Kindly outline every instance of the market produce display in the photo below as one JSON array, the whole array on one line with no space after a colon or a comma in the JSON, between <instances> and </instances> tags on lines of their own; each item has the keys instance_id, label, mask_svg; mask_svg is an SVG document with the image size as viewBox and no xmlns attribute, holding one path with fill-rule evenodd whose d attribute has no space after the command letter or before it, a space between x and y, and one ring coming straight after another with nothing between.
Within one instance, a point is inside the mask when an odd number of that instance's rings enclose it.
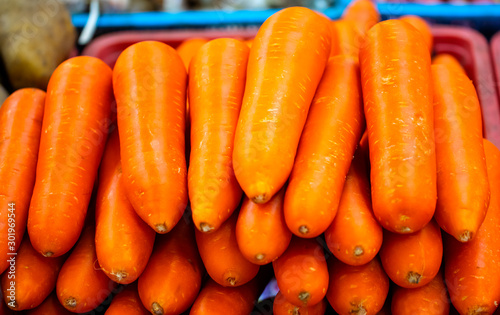
<instances>
[{"instance_id":1,"label":"market produce display","mask_svg":"<svg viewBox=\"0 0 500 315\"><path fill-rule=\"evenodd\" d=\"M500 150L483 137L481 108L474 85L459 62L449 54L432 56L432 32L425 21L413 15L382 22L371 0L356 0L337 22L304 7L291 7L275 13L260 28L255 38L190 39L176 49L161 42L142 41L123 50L113 69L97 58L84 56L67 59L52 73L46 92L35 88L23 88L10 95L0 108L0 234L1 303L0 314L67 314L76 313L145 315L206 314L314 315L319 314L450 314L452 309L462 315L494 314L500 301ZM269 300L274 282L279 287Z\"/></svg>"}]
</instances>

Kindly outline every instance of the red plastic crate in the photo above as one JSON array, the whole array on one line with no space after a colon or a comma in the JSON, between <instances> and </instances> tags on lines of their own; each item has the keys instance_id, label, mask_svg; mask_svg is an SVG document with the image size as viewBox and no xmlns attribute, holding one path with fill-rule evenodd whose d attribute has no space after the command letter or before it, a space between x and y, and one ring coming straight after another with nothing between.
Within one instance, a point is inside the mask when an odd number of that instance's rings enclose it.
<instances>
[{"instance_id":1,"label":"red plastic crate","mask_svg":"<svg viewBox=\"0 0 500 315\"><path fill-rule=\"evenodd\" d=\"M482 106L484 135L500 149L500 111L497 93L495 89L495 84L488 44L485 38L478 32L466 27L450 26L433 26L434 44L434 53L449 53L459 60L476 87L479 99ZM243 39L253 37L256 33L257 29L235 30L190 30L168 31L126 31L113 33L101 36L88 45L82 54L97 57L105 61L108 65L113 66L120 53L127 47L137 42L148 40L160 41L170 45L175 48L186 39L193 38L202 38L211 39L224 37L239 38ZM497 35L497 53L498 58L497 67L497 72L500 76L500 37Z\"/></svg>"}]
</instances>

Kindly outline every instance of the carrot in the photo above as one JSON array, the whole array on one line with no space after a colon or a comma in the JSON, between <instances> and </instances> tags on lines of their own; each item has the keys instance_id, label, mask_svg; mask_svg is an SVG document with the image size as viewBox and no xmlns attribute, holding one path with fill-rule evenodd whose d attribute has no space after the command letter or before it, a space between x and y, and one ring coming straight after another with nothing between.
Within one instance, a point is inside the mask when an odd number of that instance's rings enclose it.
<instances>
[{"instance_id":1,"label":"carrot","mask_svg":"<svg viewBox=\"0 0 500 315\"><path fill-rule=\"evenodd\" d=\"M143 221L139 218L126 196L123 185L120 158L120 148L118 132L114 132L110 137L106 146L99 174L99 185L96 206L96 235L95 239L96 253L100 266L107 276L115 282L127 284L136 280L145 268L152 252L156 233Z\"/></svg>"},{"instance_id":2,"label":"carrot","mask_svg":"<svg viewBox=\"0 0 500 315\"><path fill-rule=\"evenodd\" d=\"M358 266L353 266L345 264L333 257L329 263L330 285L326 296L330 304L336 312L343 315L352 314L376 314L382 309L389 290L389 280L381 266L378 257L366 264Z\"/></svg>"},{"instance_id":3,"label":"carrot","mask_svg":"<svg viewBox=\"0 0 500 315\"><path fill-rule=\"evenodd\" d=\"M255 264L264 265L277 259L287 249L293 234L288 230L283 213L284 188L282 190L272 197L270 201L265 204L257 204L245 197L244 201L240 210L236 225L236 239L242 255L249 261Z\"/></svg>"},{"instance_id":4,"label":"carrot","mask_svg":"<svg viewBox=\"0 0 500 315\"><path fill-rule=\"evenodd\" d=\"M9 253L15 253L19 247L25 231L30 200L35 182L35 175L41 131L45 98L45 92L33 88L19 89L8 97L0 108L0 155L1 159L0 176L0 200L1 204L0 211L0 259L0 274L9 267Z\"/></svg>"},{"instance_id":5,"label":"carrot","mask_svg":"<svg viewBox=\"0 0 500 315\"><path fill-rule=\"evenodd\" d=\"M451 300L456 309L462 314L492 314L497 307L500 300L500 270L497 265L500 260L500 215L500 195L492 192L491 199L485 220L472 240L466 243L461 243L449 236L445 238L445 277ZM500 188L500 152L489 140L484 140L484 147L489 183L491 187Z\"/></svg>"},{"instance_id":6,"label":"carrot","mask_svg":"<svg viewBox=\"0 0 500 315\"><path fill-rule=\"evenodd\" d=\"M93 225L88 225L82 232L82 234L76 246L62 267L58 277L56 289L59 302L67 309L73 312L80 313L89 312L101 304L116 287L116 283L109 279L103 271L98 268L98 265L94 242L95 236L95 231Z\"/></svg>"},{"instance_id":7,"label":"carrot","mask_svg":"<svg viewBox=\"0 0 500 315\"><path fill-rule=\"evenodd\" d=\"M245 40L244 39L244 43L250 48L252 48L253 43L254 39L255 38L249 38Z\"/></svg>"},{"instance_id":8,"label":"carrot","mask_svg":"<svg viewBox=\"0 0 500 315\"><path fill-rule=\"evenodd\" d=\"M325 238L327 245L330 250L338 259L347 264L352 265L362 265L367 263L373 259L377 254L382 244L383 234L382 228L374 217L371 205L370 188L366 163L366 156L368 152L365 148L359 146L346 179L337 215L325 233Z\"/></svg>"},{"instance_id":9,"label":"carrot","mask_svg":"<svg viewBox=\"0 0 500 315\"><path fill-rule=\"evenodd\" d=\"M106 311L105 315L121 315L125 314L130 315L146 315L150 314L143 306L138 293L137 289L137 285L134 281L134 283L126 286L123 291L115 295L109 307Z\"/></svg>"},{"instance_id":10,"label":"carrot","mask_svg":"<svg viewBox=\"0 0 500 315\"><path fill-rule=\"evenodd\" d=\"M410 24L411 25L420 32L427 47L428 47L429 51L432 51L433 47L433 37L430 26L429 25L424 19L418 16L412 15L407 15L399 18L400 20Z\"/></svg>"},{"instance_id":11,"label":"carrot","mask_svg":"<svg viewBox=\"0 0 500 315\"><path fill-rule=\"evenodd\" d=\"M259 265L254 264L245 259L239 250L236 238L236 225L238 214L234 213L231 217L222 224L218 230L210 233L204 233L196 230L196 239L199 252L205 267L208 273L213 280L223 286L240 286L252 280L257 274L259 270Z\"/></svg>"},{"instance_id":12,"label":"carrot","mask_svg":"<svg viewBox=\"0 0 500 315\"><path fill-rule=\"evenodd\" d=\"M190 315L199 315L221 314L221 312L228 314L240 315L246 315L252 312L254 304L257 300L258 296L258 287L257 279L254 279L247 284L236 287L224 287L214 281L209 279L201 291L193 305L190 311Z\"/></svg>"},{"instance_id":13,"label":"carrot","mask_svg":"<svg viewBox=\"0 0 500 315\"><path fill-rule=\"evenodd\" d=\"M9 255L9 267L3 274L1 278L1 285L4 301L10 309L18 311L35 308L42 303L55 287L58 273L64 261L64 257L51 258L51 259L44 257L35 251L30 242L29 238L26 235L21 243L16 255Z\"/></svg>"},{"instance_id":14,"label":"carrot","mask_svg":"<svg viewBox=\"0 0 500 315\"><path fill-rule=\"evenodd\" d=\"M440 228L433 220L429 224L419 231L412 234L397 234L386 231L384 234L384 240L380 252L381 261L384 269L393 282L402 287L407 288L415 288L424 286L432 280L438 272L440 267L443 253L443 247Z\"/></svg>"},{"instance_id":15,"label":"carrot","mask_svg":"<svg viewBox=\"0 0 500 315\"><path fill-rule=\"evenodd\" d=\"M314 305L310 306L296 306L287 301L283 294L279 291L274 300L273 307L273 314L276 315L324 315L326 310L327 304L326 299L324 299L320 302Z\"/></svg>"},{"instance_id":16,"label":"carrot","mask_svg":"<svg viewBox=\"0 0 500 315\"><path fill-rule=\"evenodd\" d=\"M335 55L345 55L354 57L358 59L361 44L365 35L357 26L354 21L344 20L337 20L332 23L332 27L336 35L336 42L335 46L337 50Z\"/></svg>"},{"instance_id":17,"label":"carrot","mask_svg":"<svg viewBox=\"0 0 500 315\"><path fill-rule=\"evenodd\" d=\"M407 23L397 20L389 20L377 24L367 34L366 39L360 51L361 77L370 151L372 195L373 210L377 219L385 228L398 233L411 233L420 230L431 220L434 213L436 201L436 171L430 63L430 55L420 34Z\"/></svg>"},{"instance_id":18,"label":"carrot","mask_svg":"<svg viewBox=\"0 0 500 315\"><path fill-rule=\"evenodd\" d=\"M196 54L202 46L208 42L208 40L203 38L192 38L184 41L176 48L176 50L181 59L185 66L186 70L188 70L190 66L190 63L192 59Z\"/></svg>"},{"instance_id":19,"label":"carrot","mask_svg":"<svg viewBox=\"0 0 500 315\"><path fill-rule=\"evenodd\" d=\"M397 287L394 290L392 298L392 314L397 315L415 314L430 315L449 315L450 305L448 296L442 273L440 272L426 285L418 288L412 289Z\"/></svg>"},{"instance_id":20,"label":"carrot","mask_svg":"<svg viewBox=\"0 0 500 315\"><path fill-rule=\"evenodd\" d=\"M349 5L344 11L342 15L343 20L351 21L355 22L359 30L364 34L372 27L380 21L380 14L374 2L370 0L357 0L350 3Z\"/></svg>"},{"instance_id":21,"label":"carrot","mask_svg":"<svg viewBox=\"0 0 500 315\"><path fill-rule=\"evenodd\" d=\"M74 314L67 310L60 304L55 292L49 295L44 301L44 302L37 307L33 309L26 312L27 315L69 315Z\"/></svg>"},{"instance_id":22,"label":"carrot","mask_svg":"<svg viewBox=\"0 0 500 315\"><path fill-rule=\"evenodd\" d=\"M247 78L243 102L236 130L233 157L234 170L239 183L248 197L256 203L266 203L284 185L291 172L298 145L310 105L328 60L331 46L331 36L330 21L309 9L301 7L292 7L281 10L266 20L257 33L249 57Z\"/></svg>"},{"instance_id":23,"label":"carrot","mask_svg":"<svg viewBox=\"0 0 500 315\"><path fill-rule=\"evenodd\" d=\"M356 147L361 137L365 123L361 95L358 64L355 58L347 56L338 56L330 59L313 101L301 139L285 197L284 209L287 226L297 236L309 238L316 237L325 231L331 223L336 215L344 184Z\"/></svg>"},{"instance_id":24,"label":"carrot","mask_svg":"<svg viewBox=\"0 0 500 315\"><path fill-rule=\"evenodd\" d=\"M325 260L323 249L314 239L305 239L294 237L285 253L272 263L276 279L281 292L289 302L297 306L311 306L321 302L325 296L328 286L329 280L327 264Z\"/></svg>"},{"instance_id":25,"label":"carrot","mask_svg":"<svg viewBox=\"0 0 500 315\"><path fill-rule=\"evenodd\" d=\"M433 78L436 145L438 192L438 198L435 217L442 229L462 242L466 242L472 239L484 220L489 203L490 189L488 182L482 136L482 125L481 110L475 89L471 81L463 72L455 71L453 67L441 65L432 65Z\"/></svg>"},{"instance_id":26,"label":"carrot","mask_svg":"<svg viewBox=\"0 0 500 315\"><path fill-rule=\"evenodd\" d=\"M77 241L82 230L98 168L104 148L111 119L112 96L112 71L103 61L93 57L82 56L69 59L58 66L52 75L48 85L45 105L36 175L36 180L28 216L28 230L33 247L44 256L57 257L69 251Z\"/></svg>"},{"instance_id":27,"label":"carrot","mask_svg":"<svg viewBox=\"0 0 500 315\"><path fill-rule=\"evenodd\" d=\"M335 23L338 21L331 21L329 24L331 31L330 30L331 43L330 56L329 54L330 59L332 57L340 54L340 44L337 32L337 28L335 27Z\"/></svg>"},{"instance_id":28,"label":"carrot","mask_svg":"<svg viewBox=\"0 0 500 315\"><path fill-rule=\"evenodd\" d=\"M452 69L455 71L464 72L462 73L466 74L465 70L460 63L455 57L451 55L446 53L442 53L435 56L432 61L432 65L437 64L445 65L448 69Z\"/></svg>"},{"instance_id":29,"label":"carrot","mask_svg":"<svg viewBox=\"0 0 500 315\"><path fill-rule=\"evenodd\" d=\"M185 154L185 105L186 73L180 58L173 48L162 43L149 41L135 44L127 48L118 59L113 72L113 83L117 104L117 119L119 129L124 186L130 201L139 216L158 233L168 233L182 217L188 201L187 190L187 174Z\"/></svg>"},{"instance_id":30,"label":"carrot","mask_svg":"<svg viewBox=\"0 0 500 315\"><path fill-rule=\"evenodd\" d=\"M232 160L234 137L244 91L246 68L249 50L245 44L235 39L222 38L211 41L202 47L192 61L189 73L189 90L191 109L191 148L190 165L188 173L188 187L194 224L201 231L206 232L218 229L223 222L229 218L241 201L242 191L236 179L232 165Z\"/></svg>"},{"instance_id":31,"label":"carrot","mask_svg":"<svg viewBox=\"0 0 500 315\"><path fill-rule=\"evenodd\" d=\"M154 251L144 272L139 278L138 285L138 289L139 295L144 306L154 315L180 314L188 309L196 298L201 286L202 277L204 272L203 265L197 250L194 238L192 225L187 223L186 220L181 220L171 232L164 236L160 236L157 240Z\"/></svg>"}]
</instances>

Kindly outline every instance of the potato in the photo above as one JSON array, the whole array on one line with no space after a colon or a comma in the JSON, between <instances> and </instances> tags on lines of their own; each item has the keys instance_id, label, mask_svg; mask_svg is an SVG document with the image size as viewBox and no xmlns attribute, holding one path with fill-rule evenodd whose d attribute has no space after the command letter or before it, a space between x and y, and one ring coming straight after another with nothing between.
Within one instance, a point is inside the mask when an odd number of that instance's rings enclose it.
<instances>
[{"instance_id":1,"label":"potato","mask_svg":"<svg viewBox=\"0 0 500 315\"><path fill-rule=\"evenodd\" d=\"M71 21L70 15L65 6L59 0L2 0L0 4L0 53L13 88L17 89L25 87L37 87L41 89L46 89L49 78L56 67L68 57L75 44L76 33Z\"/></svg>"}]
</instances>

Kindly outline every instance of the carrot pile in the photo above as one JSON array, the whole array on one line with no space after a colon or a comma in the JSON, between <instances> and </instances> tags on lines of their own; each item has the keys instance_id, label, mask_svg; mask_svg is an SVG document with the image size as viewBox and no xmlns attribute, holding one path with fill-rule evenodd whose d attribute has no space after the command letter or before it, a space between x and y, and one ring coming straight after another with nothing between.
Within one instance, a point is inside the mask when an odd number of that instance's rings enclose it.
<instances>
[{"instance_id":1,"label":"carrot pile","mask_svg":"<svg viewBox=\"0 0 500 315\"><path fill-rule=\"evenodd\" d=\"M35 89L21 89L10 96L0 109L0 266L3 301L1 314L27 310L29 314L64 314L93 312L111 314L333 314L448 314L453 307L460 314L493 314L500 302L500 176L500 150L483 137L481 109L474 86L459 62L450 55L432 56L432 34L426 21L414 16L380 22L380 16L371 0L356 0L337 22L304 7L286 8L271 16L252 39L191 39L176 49L163 43L151 41L137 43L123 50L113 70L94 57L75 57L64 62L55 71L45 92ZM270 293L269 283L276 283L279 290Z\"/></svg>"}]
</instances>

